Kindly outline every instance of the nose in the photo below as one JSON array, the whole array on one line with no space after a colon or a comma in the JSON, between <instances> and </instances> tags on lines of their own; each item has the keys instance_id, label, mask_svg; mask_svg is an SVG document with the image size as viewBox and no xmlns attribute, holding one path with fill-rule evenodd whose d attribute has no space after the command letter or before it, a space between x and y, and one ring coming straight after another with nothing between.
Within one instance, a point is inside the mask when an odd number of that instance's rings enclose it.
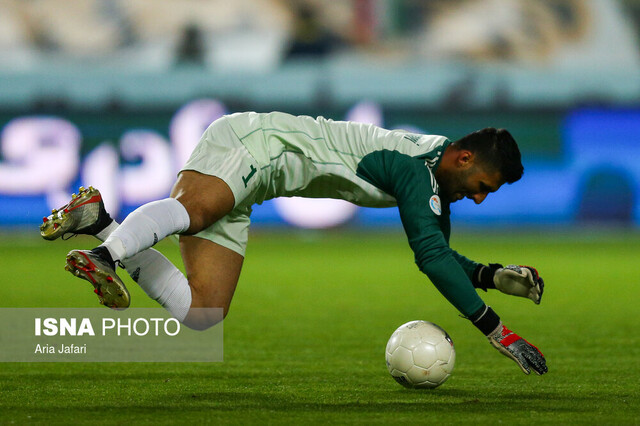
<instances>
[{"instance_id":1,"label":"nose","mask_svg":"<svg viewBox=\"0 0 640 426\"><path fill-rule=\"evenodd\" d=\"M486 198L488 194L486 193L475 193L477 194L472 194L472 196L471 197L476 204L481 204Z\"/></svg>"}]
</instances>

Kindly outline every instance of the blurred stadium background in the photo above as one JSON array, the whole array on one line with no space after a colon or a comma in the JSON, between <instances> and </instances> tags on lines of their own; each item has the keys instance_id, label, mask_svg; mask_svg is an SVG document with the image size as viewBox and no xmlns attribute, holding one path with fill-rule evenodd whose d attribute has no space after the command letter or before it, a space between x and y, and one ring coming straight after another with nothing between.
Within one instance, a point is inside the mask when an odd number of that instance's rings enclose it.
<instances>
[{"instance_id":1,"label":"blurred stadium background","mask_svg":"<svg viewBox=\"0 0 640 426\"><path fill-rule=\"evenodd\" d=\"M637 270L640 242L640 0L0 0L0 271L0 307L99 307L89 285L72 279L63 268L64 254L72 248L89 247L96 241L88 237L50 243L41 240L36 229L50 209L62 205L80 184L100 187L111 215L121 219L142 203L166 196L180 167L206 127L225 112L273 110L369 122L383 126L445 135L453 139L485 126L507 127L517 139L524 154L525 178L491 196L479 207L466 200L453 205L453 247L478 262L525 262L539 267L548 285L541 306L491 293L481 295L517 330L539 346L549 359L549 375L525 378L513 363L497 354L414 267L395 209L364 209L334 200L279 199L254 208L252 239L231 314L225 321L224 364L122 363L110 369L91 363L13 363L0 365L0 423L182 424L187 423L391 424L638 424L640 360ZM416 319L432 320L447 329L456 343L457 363L453 378L435 393L409 392L387 376L382 349L397 325ZM157 306L126 276L136 308ZM179 264L178 247L161 241L159 249ZM331 228L339 231L305 231L300 228Z\"/></svg>"},{"instance_id":2,"label":"blurred stadium background","mask_svg":"<svg viewBox=\"0 0 640 426\"><path fill-rule=\"evenodd\" d=\"M474 227L535 225L562 226L590 223L640 227L640 45L640 0L349 0L209 0L0 0L0 224L5 228L37 225L45 212L62 204L81 183L100 187L110 211L121 219L138 205L167 195L177 172L207 125L226 112L274 110L375 123L388 128L404 128L456 138L484 126L507 127L521 144L526 171L523 180L491 197L478 209L468 200L455 205L453 221ZM398 224L396 209L361 209L337 201L285 199L269 202L253 211L254 230L264 225L316 228L338 226L373 227Z\"/></svg>"}]
</instances>

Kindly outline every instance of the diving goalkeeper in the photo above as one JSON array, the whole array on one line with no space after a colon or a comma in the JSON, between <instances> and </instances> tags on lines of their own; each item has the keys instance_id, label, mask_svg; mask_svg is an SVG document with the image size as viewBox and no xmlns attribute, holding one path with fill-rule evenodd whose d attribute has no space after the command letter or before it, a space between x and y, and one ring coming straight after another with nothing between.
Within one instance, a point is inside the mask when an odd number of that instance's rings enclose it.
<instances>
[{"instance_id":1,"label":"diving goalkeeper","mask_svg":"<svg viewBox=\"0 0 640 426\"><path fill-rule=\"evenodd\" d=\"M450 303L475 325L499 351L515 361L527 375L532 369L539 375L547 372L545 358L537 348L504 326L500 318L479 296L476 289L497 289L507 294L526 297L539 304L544 288L543 281L533 267L494 264L481 265L449 248L450 224L450 204L466 197L478 204L504 184L518 181L523 173L520 151L511 135L504 129L484 128L455 141L439 136L386 130L372 125L277 113L250 113L232 114L217 120L208 128L179 174L169 198L145 204L133 212L119 226L105 210L100 193L92 187L81 189L70 202L44 219L40 234L51 241L68 233L94 235L104 243L91 250L72 250L67 256L67 268L71 273L92 283L101 303L112 308L124 309L130 305L129 291L116 272L118 265L122 266L150 297L156 300L175 317L190 327L202 329L213 325L219 318L209 318L196 308L222 308L226 317L239 278L247 243L252 205L277 197L338 198L366 207L398 207L403 225L418 266ZM151 248L158 240L178 233L186 276L159 252Z\"/></svg>"}]
</instances>

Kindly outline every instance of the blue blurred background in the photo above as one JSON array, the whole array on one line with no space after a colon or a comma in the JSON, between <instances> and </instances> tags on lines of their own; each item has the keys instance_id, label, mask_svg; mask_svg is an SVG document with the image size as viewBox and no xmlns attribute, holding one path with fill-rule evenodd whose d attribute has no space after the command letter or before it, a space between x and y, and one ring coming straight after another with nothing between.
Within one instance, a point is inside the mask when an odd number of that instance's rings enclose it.
<instances>
[{"instance_id":1,"label":"blue blurred background","mask_svg":"<svg viewBox=\"0 0 640 426\"><path fill-rule=\"evenodd\" d=\"M0 224L2 228L36 226L50 209L64 204L78 185L94 185L102 191L109 211L120 219L142 203L167 196L177 173L205 128L222 114L239 111L280 111L359 121L457 138L484 126L505 127L517 138L524 156L524 179L490 196L479 208L466 200L453 205L453 222L474 227L540 225L555 227L588 224L640 227L640 0L629 0L279 0L0 0ZM396 209L363 209L335 200L279 199L255 208L252 218L255 225L315 228L339 226L377 227L399 223Z\"/></svg>"}]
</instances>

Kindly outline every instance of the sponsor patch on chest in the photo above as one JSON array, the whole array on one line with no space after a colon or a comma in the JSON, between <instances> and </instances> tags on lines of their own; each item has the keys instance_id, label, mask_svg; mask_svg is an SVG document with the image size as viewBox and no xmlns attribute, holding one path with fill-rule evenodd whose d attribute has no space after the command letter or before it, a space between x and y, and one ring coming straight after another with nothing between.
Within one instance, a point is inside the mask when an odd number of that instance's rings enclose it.
<instances>
[{"instance_id":1,"label":"sponsor patch on chest","mask_svg":"<svg viewBox=\"0 0 640 426\"><path fill-rule=\"evenodd\" d=\"M440 199L438 195L434 195L430 198L429 203L429 205L431 209L436 215L440 216L442 212L441 203Z\"/></svg>"}]
</instances>

